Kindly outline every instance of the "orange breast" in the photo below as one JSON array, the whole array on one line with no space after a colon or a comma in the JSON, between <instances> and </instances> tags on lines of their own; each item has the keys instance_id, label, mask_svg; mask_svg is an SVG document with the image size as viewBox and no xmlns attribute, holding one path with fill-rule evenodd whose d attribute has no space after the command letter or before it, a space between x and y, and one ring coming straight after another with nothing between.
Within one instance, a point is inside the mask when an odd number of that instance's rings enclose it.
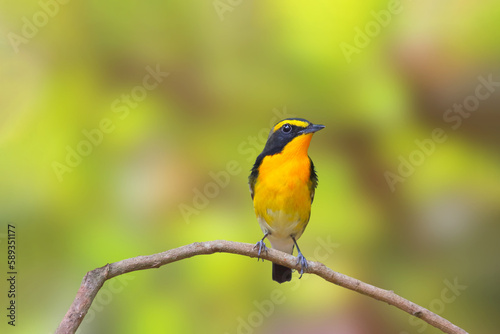
<instances>
[{"instance_id":1,"label":"orange breast","mask_svg":"<svg viewBox=\"0 0 500 334\"><path fill-rule=\"evenodd\" d=\"M264 218L267 223L271 228L284 231L292 225L296 225L294 229L302 231L308 221L310 213L311 200L309 184L310 180L310 162L307 152L312 135L308 134L296 138L286 145L282 152L274 155L265 157L259 169L259 174L255 186L254 207L257 216Z\"/></svg>"}]
</instances>

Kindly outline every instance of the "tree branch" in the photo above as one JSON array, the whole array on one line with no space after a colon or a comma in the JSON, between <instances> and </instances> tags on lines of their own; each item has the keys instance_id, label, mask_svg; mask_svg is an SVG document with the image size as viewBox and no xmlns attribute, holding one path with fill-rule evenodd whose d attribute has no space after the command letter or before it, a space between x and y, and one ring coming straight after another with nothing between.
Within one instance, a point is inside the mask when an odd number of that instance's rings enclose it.
<instances>
[{"instance_id":1,"label":"tree branch","mask_svg":"<svg viewBox=\"0 0 500 334\"><path fill-rule=\"evenodd\" d=\"M194 243L160 253L147 256L140 256L105 265L87 273L84 278L73 303L57 329L55 334L75 333L89 309L93 300L106 280L133 271L155 268L174 262L198 255L211 254L219 252L237 254L256 258L257 254L253 244L219 240L206 242ZM382 289L334 271L330 269L321 263L309 261L307 272L319 276L327 281L387 303L408 313L449 334L467 334L467 332L436 314L396 294L392 291ZM297 259L293 256L270 248L267 253L261 254L261 258L295 269L301 269L296 265Z\"/></svg>"}]
</instances>

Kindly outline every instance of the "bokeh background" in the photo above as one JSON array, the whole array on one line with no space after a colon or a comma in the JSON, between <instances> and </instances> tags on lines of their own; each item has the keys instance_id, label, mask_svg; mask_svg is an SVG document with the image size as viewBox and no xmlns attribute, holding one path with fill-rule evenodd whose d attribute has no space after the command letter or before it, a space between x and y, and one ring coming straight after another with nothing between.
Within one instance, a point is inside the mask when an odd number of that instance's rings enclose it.
<instances>
[{"instance_id":1,"label":"bokeh background","mask_svg":"<svg viewBox=\"0 0 500 334\"><path fill-rule=\"evenodd\" d=\"M498 333L500 301L500 224L500 93L497 88L455 129L443 118L448 109L474 94L480 76L500 82L500 4L496 1L401 1L397 14L383 15L393 8L389 1L107 1L71 1L67 3L1 0L0 5L0 226L1 258L6 257L7 223L17 226L18 272L17 327L7 326L5 318L7 298L5 280L1 279L2 333L52 333L69 307L86 272L109 262L162 251L198 241L223 239L254 243L261 238L247 186L247 176L272 124L284 117L302 117L327 126L314 136L309 152L316 165L320 180L309 226L299 242L308 260L320 260L335 270L395 292L437 312L471 333ZM189 259L154 270L133 273L105 284L78 333L284 333L395 334L441 333L399 310L310 276L281 286L271 280L271 263L234 255L220 254ZM447 137L408 177L391 191L385 172L397 173L401 157L407 158L418 148L414 141L429 139L435 128L442 128ZM53 162L66 165L68 149L79 149L89 153L58 179ZM98 128L106 118L113 130L103 134L99 144L84 148L85 132ZM168 72L153 90L140 90L148 68ZM209 188L215 174L223 180L206 201L195 196ZM227 181L223 176L229 165L236 166ZM345 45L358 48L346 57ZM140 101L126 100L133 91ZM2 277L8 271L2 258ZM359 35L368 28L368 38Z\"/></svg>"}]
</instances>

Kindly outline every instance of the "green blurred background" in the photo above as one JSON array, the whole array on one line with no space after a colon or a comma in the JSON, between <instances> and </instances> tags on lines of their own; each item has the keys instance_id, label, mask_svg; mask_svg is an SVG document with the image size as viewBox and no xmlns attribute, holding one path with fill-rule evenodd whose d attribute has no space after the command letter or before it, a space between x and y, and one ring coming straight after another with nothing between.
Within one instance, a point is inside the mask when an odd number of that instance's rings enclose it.
<instances>
[{"instance_id":1,"label":"green blurred background","mask_svg":"<svg viewBox=\"0 0 500 334\"><path fill-rule=\"evenodd\" d=\"M500 179L500 93L495 91L456 129L443 118L448 109L474 94L480 76L500 81L500 4L495 1L402 1L398 8L385 1L124 1L16 2L0 0L0 169L1 257L6 257L7 223L17 226L18 275L18 315L16 328L6 325L7 285L1 284L2 333L52 333L69 307L86 272L109 262L154 253L198 241L223 239L254 243L261 238L248 190L247 176L272 124L282 117L302 117L327 127L314 136L309 152L317 168L320 180L309 226L299 242L308 260L320 260L333 269L397 293L440 314L472 333L497 333L499 325ZM280 286L271 280L271 263L234 255L220 254L192 258L154 270L135 272L106 283L78 333L247 333L434 334L437 330L399 310L310 276ZM407 158L418 148L414 141L427 139L437 127L448 135L413 173L391 191L384 173L397 172L401 156ZM230 161L238 167L205 203L194 196L213 182L213 174L223 175ZM79 149L88 154L58 177L53 162L66 165L67 151ZM170 73L152 90L141 89L148 68ZM85 146L85 132L97 129L106 118L113 130L93 137L99 145ZM346 44L357 50L346 57ZM462 287L456 291L448 289L455 281ZM2 277L8 271L2 258ZM139 100L126 102L131 93Z\"/></svg>"}]
</instances>

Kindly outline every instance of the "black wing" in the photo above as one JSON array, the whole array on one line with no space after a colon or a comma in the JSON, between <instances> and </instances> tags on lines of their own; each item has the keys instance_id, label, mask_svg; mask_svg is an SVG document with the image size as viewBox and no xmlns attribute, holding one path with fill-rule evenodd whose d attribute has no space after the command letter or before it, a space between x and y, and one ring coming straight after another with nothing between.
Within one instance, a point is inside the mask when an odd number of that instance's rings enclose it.
<instances>
[{"instance_id":1,"label":"black wing","mask_svg":"<svg viewBox=\"0 0 500 334\"><path fill-rule=\"evenodd\" d=\"M254 195L254 190L255 184L257 180L259 172L259 167L265 155L261 154L257 157L257 158L255 163L251 170L251 174L249 176L249 184L251 196L251 197L253 201Z\"/></svg>"},{"instance_id":2,"label":"black wing","mask_svg":"<svg viewBox=\"0 0 500 334\"><path fill-rule=\"evenodd\" d=\"M311 203L313 202L315 193L315 190L318 184L318 177L316 172L315 167L312 161L309 156L310 164L310 180L309 187L311 198Z\"/></svg>"}]
</instances>

